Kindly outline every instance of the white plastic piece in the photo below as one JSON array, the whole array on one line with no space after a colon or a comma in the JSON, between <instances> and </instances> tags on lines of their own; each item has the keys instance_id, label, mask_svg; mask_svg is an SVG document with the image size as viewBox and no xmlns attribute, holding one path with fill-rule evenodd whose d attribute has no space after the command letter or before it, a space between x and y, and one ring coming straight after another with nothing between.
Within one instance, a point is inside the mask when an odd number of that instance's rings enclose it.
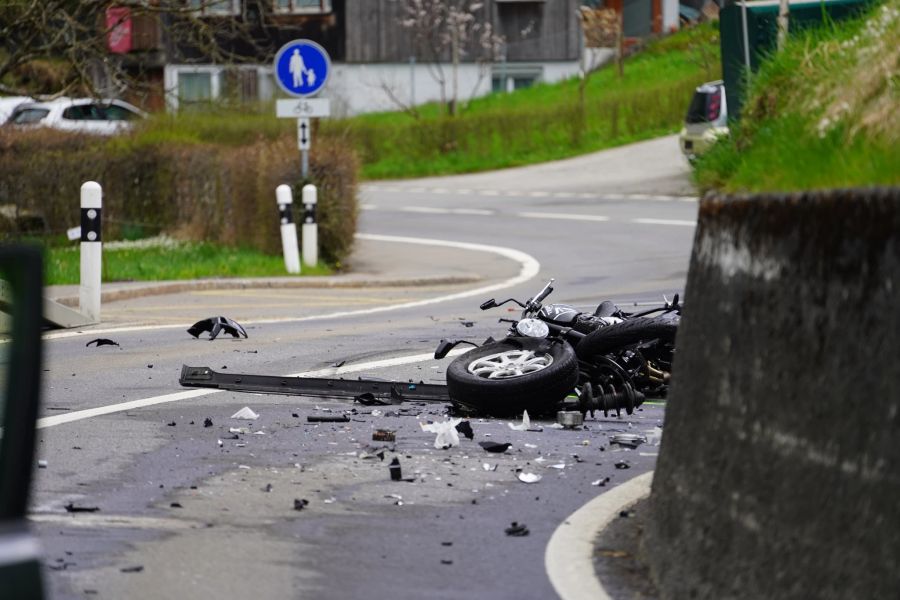
<instances>
[{"instance_id":1,"label":"white plastic piece","mask_svg":"<svg viewBox=\"0 0 900 600\"><path fill-rule=\"evenodd\" d=\"M531 428L530 418L526 410L525 412L524 410L521 424L508 423L508 426L512 429L518 431L526 431Z\"/></svg>"},{"instance_id":2,"label":"white plastic piece","mask_svg":"<svg viewBox=\"0 0 900 600\"><path fill-rule=\"evenodd\" d=\"M245 407L240 410L231 416L232 419L253 420L258 419L259 415L252 410L248 407Z\"/></svg>"},{"instance_id":3,"label":"white plastic piece","mask_svg":"<svg viewBox=\"0 0 900 600\"><path fill-rule=\"evenodd\" d=\"M539 482L543 477L537 474L531 473L520 472L517 476L520 481L524 483L530 484Z\"/></svg>"},{"instance_id":4,"label":"white plastic piece","mask_svg":"<svg viewBox=\"0 0 900 600\"><path fill-rule=\"evenodd\" d=\"M419 423L423 431L430 432L437 434L434 444L435 449L443 449L458 446L460 442L458 432L455 427L463 420L459 418L427 424Z\"/></svg>"}]
</instances>

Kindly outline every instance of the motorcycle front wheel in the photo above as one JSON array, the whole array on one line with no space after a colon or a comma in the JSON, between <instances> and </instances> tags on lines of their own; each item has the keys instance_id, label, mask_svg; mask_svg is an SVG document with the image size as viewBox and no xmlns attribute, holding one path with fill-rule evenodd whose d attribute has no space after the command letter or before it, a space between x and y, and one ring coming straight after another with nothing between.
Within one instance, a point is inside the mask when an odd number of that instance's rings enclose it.
<instances>
[{"instance_id":1,"label":"motorcycle front wheel","mask_svg":"<svg viewBox=\"0 0 900 600\"><path fill-rule=\"evenodd\" d=\"M548 413L574 389L578 379L578 363L573 349L567 342L525 337L512 337L485 345L457 357L448 367L446 376L449 394L452 402L461 412L495 416L518 416L527 409L533 416Z\"/></svg>"}]
</instances>

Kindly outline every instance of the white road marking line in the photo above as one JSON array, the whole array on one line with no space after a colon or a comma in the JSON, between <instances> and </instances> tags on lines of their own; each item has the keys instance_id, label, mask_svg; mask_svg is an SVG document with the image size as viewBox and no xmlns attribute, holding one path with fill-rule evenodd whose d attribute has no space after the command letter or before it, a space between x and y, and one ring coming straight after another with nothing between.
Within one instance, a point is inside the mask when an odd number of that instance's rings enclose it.
<instances>
[{"instance_id":1,"label":"white road marking line","mask_svg":"<svg viewBox=\"0 0 900 600\"><path fill-rule=\"evenodd\" d=\"M571 192L555 192L552 196L559 198L570 198L575 197L575 194Z\"/></svg>"},{"instance_id":2,"label":"white road marking line","mask_svg":"<svg viewBox=\"0 0 900 600\"><path fill-rule=\"evenodd\" d=\"M496 214L496 211L484 209L469 209L461 208L459 209L453 209L453 214L469 215L490 216Z\"/></svg>"},{"instance_id":3,"label":"white road marking line","mask_svg":"<svg viewBox=\"0 0 900 600\"><path fill-rule=\"evenodd\" d=\"M599 532L617 517L621 510L650 495L653 471L636 477L602 494L586 504L563 521L552 534L545 551L545 569L556 592L562 600L610 600L610 597L597 577L593 562L595 539Z\"/></svg>"},{"instance_id":4,"label":"white road marking line","mask_svg":"<svg viewBox=\"0 0 900 600\"><path fill-rule=\"evenodd\" d=\"M547 219L576 220L583 221L606 222L610 220L607 216L594 215L576 214L550 213L526 212L521 212L516 215L524 218Z\"/></svg>"},{"instance_id":5,"label":"white road marking line","mask_svg":"<svg viewBox=\"0 0 900 600\"><path fill-rule=\"evenodd\" d=\"M513 277L497 283L449 295L391 305L301 317L291 317L242 321L242 325L248 325L304 322L369 315L424 306L482 295L524 283L537 275L540 270L540 264L535 258L521 251L506 247L442 240L370 234L356 234L356 239L375 241L435 246L494 253L519 263L520 267L519 273ZM129 332L156 331L167 329L187 329L192 323L178 324L130 326L59 332L45 335L43 339L48 341L89 335L112 334Z\"/></svg>"},{"instance_id":6,"label":"white road marking line","mask_svg":"<svg viewBox=\"0 0 900 600\"><path fill-rule=\"evenodd\" d=\"M682 197L679 199L683 202L685 202L694 203L699 201L699 198L693 197Z\"/></svg>"},{"instance_id":7,"label":"white road marking line","mask_svg":"<svg viewBox=\"0 0 900 600\"><path fill-rule=\"evenodd\" d=\"M500 195L500 192L495 190L480 190L478 193L482 195L491 196L496 196Z\"/></svg>"},{"instance_id":8,"label":"white road marking line","mask_svg":"<svg viewBox=\"0 0 900 600\"><path fill-rule=\"evenodd\" d=\"M680 226L688 226L693 227L696 225L696 221L682 220L659 219L647 218L638 218L630 220L631 222L641 224L661 225Z\"/></svg>"},{"instance_id":9,"label":"white road marking line","mask_svg":"<svg viewBox=\"0 0 900 600\"><path fill-rule=\"evenodd\" d=\"M36 429L41 429L110 414L178 401L201 397L223 392L228 390L210 389L193 389L175 393L109 405L37 419ZM435 359L433 353L423 353L373 361L335 368L329 368L286 375L283 377L329 377L358 372L411 364ZM458 348L449 352L447 356L458 356L471 348Z\"/></svg>"},{"instance_id":10,"label":"white road marking line","mask_svg":"<svg viewBox=\"0 0 900 600\"><path fill-rule=\"evenodd\" d=\"M540 191L532 191L527 194L531 197L546 197L550 196L550 192Z\"/></svg>"},{"instance_id":11,"label":"white road marking line","mask_svg":"<svg viewBox=\"0 0 900 600\"><path fill-rule=\"evenodd\" d=\"M364 204L360 204L360 209L363 210L376 210L378 209L378 205L369 203L362 203Z\"/></svg>"},{"instance_id":12,"label":"white road marking line","mask_svg":"<svg viewBox=\"0 0 900 600\"><path fill-rule=\"evenodd\" d=\"M450 209L441 208L433 207L423 207L407 206L405 207L401 207L401 212L409 212L431 214L450 214Z\"/></svg>"}]
</instances>

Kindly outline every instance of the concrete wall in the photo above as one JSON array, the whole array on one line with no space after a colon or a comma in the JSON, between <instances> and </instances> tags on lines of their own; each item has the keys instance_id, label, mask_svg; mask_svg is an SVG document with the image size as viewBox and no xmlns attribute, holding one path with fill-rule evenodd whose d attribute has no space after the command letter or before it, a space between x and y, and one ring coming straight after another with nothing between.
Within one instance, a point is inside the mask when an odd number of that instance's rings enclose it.
<instances>
[{"instance_id":1,"label":"concrete wall","mask_svg":"<svg viewBox=\"0 0 900 600\"><path fill-rule=\"evenodd\" d=\"M900 259L900 188L887 191L833 192L786 197L714 198L703 200L686 290L687 303L680 331L664 437L650 501L650 515L643 547L665 599L900 598Z\"/></svg>"}]
</instances>

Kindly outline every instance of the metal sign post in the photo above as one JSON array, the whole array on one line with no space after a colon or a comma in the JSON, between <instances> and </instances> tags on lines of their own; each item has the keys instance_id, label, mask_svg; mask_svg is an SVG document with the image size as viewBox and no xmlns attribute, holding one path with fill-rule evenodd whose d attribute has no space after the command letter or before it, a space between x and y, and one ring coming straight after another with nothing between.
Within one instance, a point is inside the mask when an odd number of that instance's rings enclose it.
<instances>
[{"instance_id":1,"label":"metal sign post","mask_svg":"<svg viewBox=\"0 0 900 600\"><path fill-rule=\"evenodd\" d=\"M328 53L318 44L310 40L299 39L286 43L276 54L273 67L276 82L287 94L300 98L296 100L278 100L276 104L276 116L280 118L297 118L298 145L301 155L301 172L304 180L308 178L309 164L309 153L312 136L310 117L325 117L331 113L328 99L317 99L311 98L323 89L330 75L331 63Z\"/></svg>"}]
</instances>

